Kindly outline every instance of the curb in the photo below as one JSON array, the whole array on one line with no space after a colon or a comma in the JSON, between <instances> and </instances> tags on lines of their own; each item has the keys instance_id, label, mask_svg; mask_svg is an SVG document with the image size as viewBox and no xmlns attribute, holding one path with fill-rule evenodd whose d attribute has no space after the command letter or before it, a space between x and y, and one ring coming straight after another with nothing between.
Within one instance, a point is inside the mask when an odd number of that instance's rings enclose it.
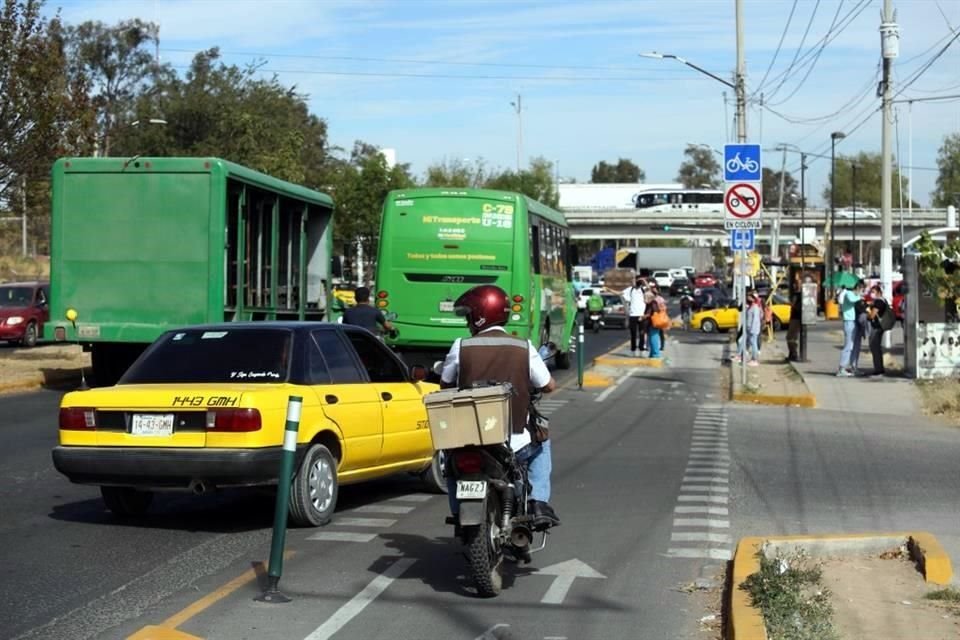
<instances>
[{"instance_id":1,"label":"curb","mask_svg":"<svg viewBox=\"0 0 960 640\"><path fill-rule=\"evenodd\" d=\"M777 406L796 406L808 408L812 408L816 407L816 397L812 394L807 394L796 396L768 395L745 392L731 392L732 401L737 402Z\"/></svg>"},{"instance_id":2,"label":"curb","mask_svg":"<svg viewBox=\"0 0 960 640\"><path fill-rule=\"evenodd\" d=\"M919 563L923 570L926 582L947 586L952 578L952 569L949 557L933 534L926 532L902 532L897 533L863 534L838 534L760 537L754 536L741 538L737 545L732 568L732 580L730 585L727 630L729 640L767 640L767 635L761 612L751 605L749 594L738 587L747 577L759 571L759 562L755 556L757 551L769 542L773 546L803 546L814 555L836 555L845 551L880 551L905 543L913 559Z\"/></svg>"},{"instance_id":3,"label":"curb","mask_svg":"<svg viewBox=\"0 0 960 640\"><path fill-rule=\"evenodd\" d=\"M660 368L664 367L663 358L642 358L623 356L618 356L602 355L594 359L594 365L603 365L615 367L637 367Z\"/></svg>"}]
</instances>

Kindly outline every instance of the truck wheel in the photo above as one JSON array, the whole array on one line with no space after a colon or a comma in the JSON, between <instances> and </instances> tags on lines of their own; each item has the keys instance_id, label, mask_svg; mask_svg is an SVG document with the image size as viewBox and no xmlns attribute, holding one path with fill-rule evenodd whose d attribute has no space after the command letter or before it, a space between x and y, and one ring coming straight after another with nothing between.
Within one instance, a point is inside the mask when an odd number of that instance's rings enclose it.
<instances>
[{"instance_id":1,"label":"truck wheel","mask_svg":"<svg viewBox=\"0 0 960 640\"><path fill-rule=\"evenodd\" d=\"M27 324L25 329L24 336L21 340L21 345L28 348L32 348L36 345L38 338L38 331L36 322L32 321Z\"/></svg>"},{"instance_id":2,"label":"truck wheel","mask_svg":"<svg viewBox=\"0 0 960 640\"><path fill-rule=\"evenodd\" d=\"M119 517L131 517L143 515L148 509L154 497L153 492L139 490L129 487L101 486L100 488L102 497L108 509L115 515Z\"/></svg>"},{"instance_id":3,"label":"truck wheel","mask_svg":"<svg viewBox=\"0 0 960 640\"><path fill-rule=\"evenodd\" d=\"M337 466L336 459L324 445L314 443L307 451L303 457L300 467L293 479L289 501L291 522L296 526L321 526L329 522L335 509L338 495Z\"/></svg>"}]
</instances>

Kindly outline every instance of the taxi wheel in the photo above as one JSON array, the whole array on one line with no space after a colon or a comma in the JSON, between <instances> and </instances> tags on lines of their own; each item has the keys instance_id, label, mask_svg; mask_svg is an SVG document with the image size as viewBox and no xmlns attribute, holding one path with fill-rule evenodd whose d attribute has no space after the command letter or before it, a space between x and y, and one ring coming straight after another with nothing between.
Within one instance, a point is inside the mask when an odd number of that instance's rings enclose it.
<instances>
[{"instance_id":1,"label":"taxi wheel","mask_svg":"<svg viewBox=\"0 0 960 640\"><path fill-rule=\"evenodd\" d=\"M433 457L431 463L421 474L421 478L430 493L444 494L448 493L448 488L444 471L444 467L446 460L446 456L443 450L435 452Z\"/></svg>"},{"instance_id":2,"label":"taxi wheel","mask_svg":"<svg viewBox=\"0 0 960 640\"><path fill-rule=\"evenodd\" d=\"M300 468L293 480L289 502L291 522L296 526L322 526L330 521L335 509L338 495L337 466L335 458L327 448L320 444L313 444L304 455Z\"/></svg>"},{"instance_id":3,"label":"taxi wheel","mask_svg":"<svg viewBox=\"0 0 960 640\"><path fill-rule=\"evenodd\" d=\"M775 315L772 322L773 328L776 331L780 331L782 328L782 323L779 318L778 319Z\"/></svg>"},{"instance_id":4,"label":"taxi wheel","mask_svg":"<svg viewBox=\"0 0 960 640\"><path fill-rule=\"evenodd\" d=\"M121 517L139 516L144 514L148 509L155 495L149 491L143 491L128 487L102 486L100 488L102 497L108 509L115 515Z\"/></svg>"},{"instance_id":5,"label":"taxi wheel","mask_svg":"<svg viewBox=\"0 0 960 640\"><path fill-rule=\"evenodd\" d=\"M702 321L701 326L701 330L706 333L713 333L718 331L718 325L714 320L707 318Z\"/></svg>"}]
</instances>

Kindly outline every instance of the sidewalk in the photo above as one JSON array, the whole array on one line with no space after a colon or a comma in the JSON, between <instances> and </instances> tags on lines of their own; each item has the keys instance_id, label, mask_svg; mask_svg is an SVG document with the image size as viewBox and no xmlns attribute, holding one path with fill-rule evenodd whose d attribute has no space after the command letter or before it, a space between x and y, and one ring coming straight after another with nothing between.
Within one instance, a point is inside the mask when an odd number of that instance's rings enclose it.
<instances>
[{"instance_id":1,"label":"sidewalk","mask_svg":"<svg viewBox=\"0 0 960 640\"><path fill-rule=\"evenodd\" d=\"M888 374L882 378L860 377L840 378L836 377L843 342L842 325L839 321L821 321L807 332L807 362L793 363L803 376L809 389L816 397L816 407L823 409L861 413L875 413L916 416L922 414L919 391L913 381L899 376L903 358L903 333L898 327L892 331L892 350L884 355L888 365L892 358L896 371L888 366ZM872 372L872 359L866 340L861 347L860 369ZM779 344L784 345L786 332L779 332L777 337Z\"/></svg>"}]
</instances>

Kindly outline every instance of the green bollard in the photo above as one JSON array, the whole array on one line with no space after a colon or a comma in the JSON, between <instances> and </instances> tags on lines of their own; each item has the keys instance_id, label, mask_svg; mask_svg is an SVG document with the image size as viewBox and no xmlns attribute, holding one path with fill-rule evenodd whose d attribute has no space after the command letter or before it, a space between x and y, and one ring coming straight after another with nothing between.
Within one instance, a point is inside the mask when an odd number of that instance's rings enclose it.
<instances>
[{"instance_id":1,"label":"green bollard","mask_svg":"<svg viewBox=\"0 0 960 640\"><path fill-rule=\"evenodd\" d=\"M302 396L289 396L284 435L282 456L280 473L278 477L278 486L268 572L268 585L266 591L254 599L261 602L274 603L285 603L291 600L277 589L282 572L284 550L291 484L296 454L296 446L302 406Z\"/></svg>"},{"instance_id":2,"label":"green bollard","mask_svg":"<svg viewBox=\"0 0 960 640\"><path fill-rule=\"evenodd\" d=\"M582 324L578 324L578 346L577 350L578 372L578 388L582 390L583 386L584 370L584 328Z\"/></svg>"}]
</instances>

